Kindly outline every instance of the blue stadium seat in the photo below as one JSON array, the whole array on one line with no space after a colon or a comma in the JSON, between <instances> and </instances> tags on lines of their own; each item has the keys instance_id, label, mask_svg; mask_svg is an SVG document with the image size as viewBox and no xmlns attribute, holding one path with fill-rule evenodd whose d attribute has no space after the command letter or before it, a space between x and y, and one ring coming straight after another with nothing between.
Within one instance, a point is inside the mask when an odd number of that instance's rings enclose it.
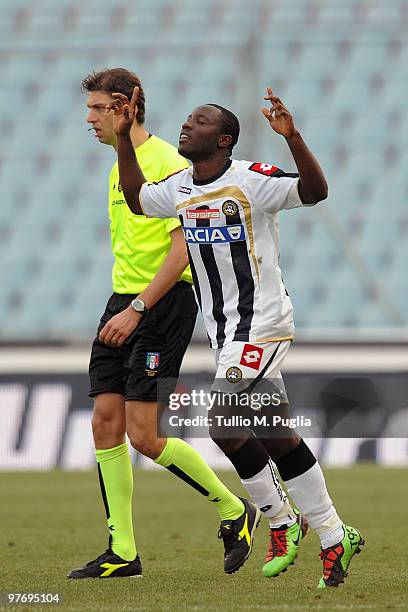
<instances>
[{"instance_id":1,"label":"blue stadium seat","mask_svg":"<svg viewBox=\"0 0 408 612\"><path fill-rule=\"evenodd\" d=\"M83 57L81 53L77 54L61 54L58 59L55 68L49 72L48 82L50 88L61 89L65 90L73 88L79 92L81 80L96 67L91 57Z\"/></svg>"},{"instance_id":2,"label":"blue stadium seat","mask_svg":"<svg viewBox=\"0 0 408 612\"><path fill-rule=\"evenodd\" d=\"M340 56L338 46L331 43L314 44L312 43L306 46L297 63L293 68L293 78L300 81L308 81L312 75L315 80L323 77L331 76L335 68L337 75Z\"/></svg>"},{"instance_id":3,"label":"blue stadium seat","mask_svg":"<svg viewBox=\"0 0 408 612\"><path fill-rule=\"evenodd\" d=\"M365 45L357 45L352 50L348 61L348 65L345 69L342 75L343 78L350 81L364 79L368 79L374 75L389 73L389 65L387 60L388 50L386 45L382 44L370 44Z\"/></svg>"},{"instance_id":4,"label":"blue stadium seat","mask_svg":"<svg viewBox=\"0 0 408 612\"><path fill-rule=\"evenodd\" d=\"M363 107L366 113L370 109L376 110L378 101L373 95L370 88L370 83L364 79L344 80L337 82L334 94L331 98L330 108L336 113L343 112L343 113L348 112L354 113L356 110L356 106Z\"/></svg>"},{"instance_id":5,"label":"blue stadium seat","mask_svg":"<svg viewBox=\"0 0 408 612\"><path fill-rule=\"evenodd\" d=\"M46 123L40 122L26 122L24 121L17 124L14 134L9 146L8 153L10 157L18 159L22 157L36 157L41 153L45 153L55 146L57 138L55 133Z\"/></svg>"},{"instance_id":6,"label":"blue stadium seat","mask_svg":"<svg viewBox=\"0 0 408 612\"><path fill-rule=\"evenodd\" d=\"M353 147L354 148L364 149L374 147L381 147L385 143L398 137L398 133L393 132L393 125L388 114L384 113L373 112L373 113L362 115L356 119L355 123L347 136Z\"/></svg>"},{"instance_id":7,"label":"blue stadium seat","mask_svg":"<svg viewBox=\"0 0 408 612\"><path fill-rule=\"evenodd\" d=\"M385 111L389 110L393 110L400 107L406 109L406 105L402 102L406 99L408 92L408 74L405 78L398 80L389 80L386 85L384 94L382 98L382 106Z\"/></svg>"},{"instance_id":8,"label":"blue stadium seat","mask_svg":"<svg viewBox=\"0 0 408 612\"><path fill-rule=\"evenodd\" d=\"M2 92L4 94L10 90L17 90L24 95L24 86L29 82L37 82L42 76L49 66L49 62L39 54L25 54L17 51L9 54L4 62L4 66L1 72ZM6 102L6 97L3 101Z\"/></svg>"},{"instance_id":9,"label":"blue stadium seat","mask_svg":"<svg viewBox=\"0 0 408 612\"><path fill-rule=\"evenodd\" d=\"M333 147L342 140L343 135L340 129L338 129L334 118L332 114L320 114L316 115L310 115L303 130L302 131L309 146L320 156L320 151L325 153L332 151ZM290 109L292 100L288 98L287 105Z\"/></svg>"},{"instance_id":10,"label":"blue stadium seat","mask_svg":"<svg viewBox=\"0 0 408 612\"><path fill-rule=\"evenodd\" d=\"M402 80L407 82L408 78L408 45L403 46L399 57L395 60L389 63L387 73L392 79L397 81Z\"/></svg>"},{"instance_id":11,"label":"blue stadium seat","mask_svg":"<svg viewBox=\"0 0 408 612\"><path fill-rule=\"evenodd\" d=\"M347 32L353 24L353 14L351 9L353 8L350 3L342 1L344 2L322 2L320 5L320 13L319 15L322 28L334 29L339 29Z\"/></svg>"}]
</instances>

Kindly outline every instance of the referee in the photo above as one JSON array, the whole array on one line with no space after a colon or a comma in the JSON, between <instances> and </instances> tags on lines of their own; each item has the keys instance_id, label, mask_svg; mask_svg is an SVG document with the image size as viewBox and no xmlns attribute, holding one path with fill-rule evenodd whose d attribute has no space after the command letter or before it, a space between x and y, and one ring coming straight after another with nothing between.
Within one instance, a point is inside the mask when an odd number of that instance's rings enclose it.
<instances>
[{"instance_id":1,"label":"referee","mask_svg":"<svg viewBox=\"0 0 408 612\"><path fill-rule=\"evenodd\" d=\"M133 474L125 433L135 449L169 470L197 490L215 506L221 519L221 527L228 527L224 558L224 572L231 573L240 568L250 554L253 534L259 521L260 514L254 504L237 497L227 489L195 449L180 439L158 437L157 427L158 419L157 385L160 378L177 379L182 360L192 335L197 312L184 236L178 219L149 219L133 214L128 208L121 187L117 161L111 171L109 183L109 215L114 263L112 276L113 294L108 302L93 343L89 369L91 390L89 395L95 399L92 423L101 492L105 507L110 535L108 549L96 559L69 573L68 578L125 577L142 575L142 567L135 543L132 520ZM99 141L116 149L117 138L113 128L113 112L108 107L114 100L111 93L120 92L130 98L135 87L139 87L140 95L137 116L131 130L131 140L145 174L152 181L159 182L169 175L187 168L188 164L172 145L149 133L144 127L145 111L145 97L139 77L121 67L90 74L82 82L83 89L88 95L87 106L89 110L87 120ZM247 539L237 536L245 530Z\"/></svg>"}]
</instances>

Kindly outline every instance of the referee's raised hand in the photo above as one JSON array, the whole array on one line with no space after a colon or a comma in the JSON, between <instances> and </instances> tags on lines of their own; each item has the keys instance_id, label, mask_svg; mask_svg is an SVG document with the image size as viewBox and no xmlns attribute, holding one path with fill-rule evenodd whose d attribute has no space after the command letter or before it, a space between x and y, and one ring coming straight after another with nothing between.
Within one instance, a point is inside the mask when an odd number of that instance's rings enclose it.
<instances>
[{"instance_id":1,"label":"referee's raised hand","mask_svg":"<svg viewBox=\"0 0 408 612\"><path fill-rule=\"evenodd\" d=\"M275 96L271 88L267 87L267 94L264 98L264 100L269 100L271 104L271 108L262 108L261 112L268 120L272 129L277 133L287 138L294 136L298 132L295 128L292 115L279 98Z\"/></svg>"},{"instance_id":2,"label":"referee's raised hand","mask_svg":"<svg viewBox=\"0 0 408 612\"><path fill-rule=\"evenodd\" d=\"M129 103L128 97L123 94L119 93L113 93L112 96L115 100L107 106L108 109L113 111L113 129L117 135L123 135L129 132L134 121L138 110L137 104L139 96L139 87L134 87L132 98Z\"/></svg>"}]
</instances>

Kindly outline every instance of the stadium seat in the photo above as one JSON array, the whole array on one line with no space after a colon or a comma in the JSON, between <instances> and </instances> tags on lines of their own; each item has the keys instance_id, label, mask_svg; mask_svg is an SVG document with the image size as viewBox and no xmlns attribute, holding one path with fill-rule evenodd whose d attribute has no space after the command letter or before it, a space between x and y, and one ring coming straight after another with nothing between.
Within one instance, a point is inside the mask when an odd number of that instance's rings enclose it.
<instances>
[{"instance_id":1,"label":"stadium seat","mask_svg":"<svg viewBox=\"0 0 408 612\"><path fill-rule=\"evenodd\" d=\"M342 75L343 78L350 81L363 79L365 80L377 75L389 72L387 58L388 52L387 47L382 43L377 44L357 45L352 50L346 67Z\"/></svg>"},{"instance_id":2,"label":"stadium seat","mask_svg":"<svg viewBox=\"0 0 408 612\"><path fill-rule=\"evenodd\" d=\"M400 107L401 102L406 98L408 91L408 75L406 75L405 78L398 80L389 80L386 85L384 94L382 100L382 104L385 111L390 110L394 110Z\"/></svg>"}]
</instances>

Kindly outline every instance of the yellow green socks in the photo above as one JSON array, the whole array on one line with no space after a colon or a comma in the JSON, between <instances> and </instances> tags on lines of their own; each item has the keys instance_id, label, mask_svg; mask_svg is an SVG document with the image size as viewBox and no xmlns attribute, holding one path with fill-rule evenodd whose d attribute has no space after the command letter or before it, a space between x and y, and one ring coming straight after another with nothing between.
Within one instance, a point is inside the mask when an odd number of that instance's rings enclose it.
<instances>
[{"instance_id":1,"label":"yellow green socks","mask_svg":"<svg viewBox=\"0 0 408 612\"><path fill-rule=\"evenodd\" d=\"M169 438L162 452L154 462L166 468L208 498L208 500L214 503L220 516L221 520L234 520L243 514L244 510L243 502L236 496L228 490L200 455L197 450L182 440L175 438Z\"/></svg>"},{"instance_id":2,"label":"yellow green socks","mask_svg":"<svg viewBox=\"0 0 408 612\"><path fill-rule=\"evenodd\" d=\"M96 458L102 495L105 507L109 530L112 538L111 548L115 554L128 561L135 559L136 555L136 549L133 532L132 511L133 476L131 463L127 443L105 450L96 450ZM220 516L221 520L233 520L241 516L244 511L244 506L241 500L229 491L194 448L182 440L172 438L167 440L165 448L155 462L172 472L214 503Z\"/></svg>"},{"instance_id":3,"label":"yellow green socks","mask_svg":"<svg viewBox=\"0 0 408 612\"><path fill-rule=\"evenodd\" d=\"M133 472L127 445L125 443L110 449L104 450L96 450L96 458L98 465L99 480L107 517L110 534L112 538L111 548L115 554L128 561L134 560L136 556L136 548L134 539L132 517Z\"/></svg>"}]
</instances>

